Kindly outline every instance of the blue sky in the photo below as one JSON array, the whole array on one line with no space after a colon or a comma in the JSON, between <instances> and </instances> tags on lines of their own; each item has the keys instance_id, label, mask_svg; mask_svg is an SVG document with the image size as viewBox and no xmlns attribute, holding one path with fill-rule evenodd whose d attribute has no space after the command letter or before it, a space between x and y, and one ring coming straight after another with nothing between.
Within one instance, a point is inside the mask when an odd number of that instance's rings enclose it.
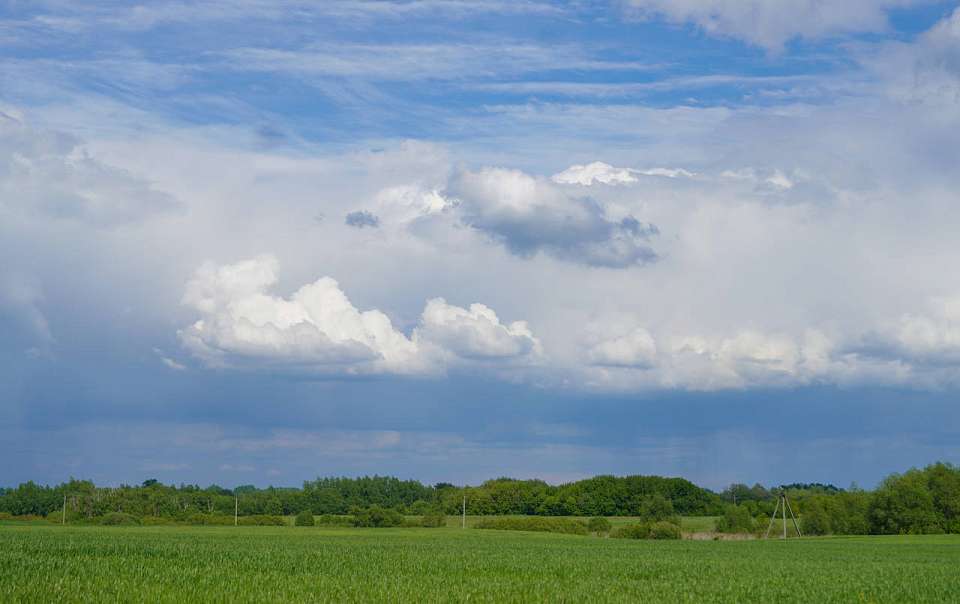
<instances>
[{"instance_id":1,"label":"blue sky","mask_svg":"<svg viewBox=\"0 0 960 604\"><path fill-rule=\"evenodd\" d=\"M0 2L0 430L0 484L88 477L107 484L144 480L295 485L319 475L386 473L429 481L472 482L503 475L564 481L600 473L682 475L715 489L732 482L826 481L870 486L887 473L938 460L960 462L960 300L958 228L960 224L960 11L955 1L867 0L820 4L797 0L641 0L564 2L473 0L245 2Z\"/></svg>"}]
</instances>

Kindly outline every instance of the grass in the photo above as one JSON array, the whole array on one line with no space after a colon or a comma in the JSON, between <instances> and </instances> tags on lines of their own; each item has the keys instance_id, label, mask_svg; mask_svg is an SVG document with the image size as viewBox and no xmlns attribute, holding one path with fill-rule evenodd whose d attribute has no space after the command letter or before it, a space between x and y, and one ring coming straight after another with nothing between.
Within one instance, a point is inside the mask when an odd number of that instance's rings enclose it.
<instances>
[{"instance_id":1,"label":"grass","mask_svg":"<svg viewBox=\"0 0 960 604\"><path fill-rule=\"evenodd\" d=\"M450 529L381 529L262 527L65 527L9 523L0 526L0 602L95 601L294 601L432 601L599 601L622 602L650 601L727 602L762 601L871 602L960 601L960 536L826 538L789 541L707 542L686 541L648 542L546 534Z\"/></svg>"}]
</instances>

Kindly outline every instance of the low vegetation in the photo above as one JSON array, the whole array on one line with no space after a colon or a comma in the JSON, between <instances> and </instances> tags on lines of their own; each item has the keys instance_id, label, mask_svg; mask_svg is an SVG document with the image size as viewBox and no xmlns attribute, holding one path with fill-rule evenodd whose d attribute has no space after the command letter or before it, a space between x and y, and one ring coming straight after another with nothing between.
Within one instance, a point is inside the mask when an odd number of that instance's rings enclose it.
<instances>
[{"instance_id":1,"label":"low vegetation","mask_svg":"<svg viewBox=\"0 0 960 604\"><path fill-rule=\"evenodd\" d=\"M526 517L494 517L484 518L475 524L473 528L484 529L544 532L580 535L586 535L589 531L586 523L576 519L570 518L524 516Z\"/></svg>"},{"instance_id":2,"label":"low vegetation","mask_svg":"<svg viewBox=\"0 0 960 604\"><path fill-rule=\"evenodd\" d=\"M374 540L370 529L267 527L79 527L8 523L0 529L0 602L154 601L291 602L320 601L355 602L514 602L541 601L604 602L952 602L960 591L960 536L912 536L803 539L790 542L665 541L585 538L580 536L506 531L390 528L377 530Z\"/></svg>"},{"instance_id":3,"label":"low vegetation","mask_svg":"<svg viewBox=\"0 0 960 604\"><path fill-rule=\"evenodd\" d=\"M315 525L314 515L308 510L304 510L296 515L294 522L295 526L311 527Z\"/></svg>"}]
</instances>

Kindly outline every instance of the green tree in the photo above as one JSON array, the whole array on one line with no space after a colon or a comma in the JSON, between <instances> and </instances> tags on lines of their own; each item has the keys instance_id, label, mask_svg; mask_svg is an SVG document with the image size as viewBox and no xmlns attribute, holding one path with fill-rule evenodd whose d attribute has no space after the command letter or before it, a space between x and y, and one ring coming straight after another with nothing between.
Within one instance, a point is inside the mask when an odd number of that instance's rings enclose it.
<instances>
[{"instance_id":1,"label":"green tree","mask_svg":"<svg viewBox=\"0 0 960 604\"><path fill-rule=\"evenodd\" d=\"M927 484L926 477L923 471L914 469L902 475L894 474L884 480L874 494L869 510L869 514L872 532L883 534L918 534L943 532L943 517L936 509L933 496Z\"/></svg>"}]
</instances>

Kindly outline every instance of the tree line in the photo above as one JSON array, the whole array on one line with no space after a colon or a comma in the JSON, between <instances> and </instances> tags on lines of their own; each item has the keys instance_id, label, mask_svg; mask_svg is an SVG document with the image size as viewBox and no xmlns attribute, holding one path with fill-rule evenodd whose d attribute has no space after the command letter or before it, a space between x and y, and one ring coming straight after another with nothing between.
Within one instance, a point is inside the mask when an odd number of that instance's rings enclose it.
<instances>
[{"instance_id":1,"label":"tree line","mask_svg":"<svg viewBox=\"0 0 960 604\"><path fill-rule=\"evenodd\" d=\"M935 463L922 468L889 475L871 492L854 486L844 489L822 484L794 484L771 490L758 485L734 484L722 492L721 496L727 504L718 523L718 530L725 532L745 532L762 531L768 526L780 489L785 492L793 507L799 514L803 532L808 535L847 534L925 534L960 533L960 468L948 463Z\"/></svg>"},{"instance_id":2,"label":"tree line","mask_svg":"<svg viewBox=\"0 0 960 604\"><path fill-rule=\"evenodd\" d=\"M464 496L471 515L611 516L635 515L645 500L654 494L668 499L679 514L706 515L719 513L723 502L718 495L683 479L654 476L602 476L560 485L550 485L543 481L500 478L475 486L460 487L447 483L425 485L417 481L384 476L365 476L360 478L330 477L304 482L302 488L240 486L230 490L214 484L204 488L197 485L166 485L152 479L137 485L98 487L91 481L74 479L52 487L29 482L7 489L0 489L0 511L16 516L31 515L42 516L61 511L66 500L67 514L79 517L98 517L110 512L120 512L132 515L175 518L193 514L241 515L295 515L305 510L317 515L340 515L375 506L415 515L439 512L447 514L460 513Z\"/></svg>"},{"instance_id":3,"label":"tree line","mask_svg":"<svg viewBox=\"0 0 960 604\"><path fill-rule=\"evenodd\" d=\"M302 488L240 486L230 490L221 486L167 485L151 479L140 484L98 488L92 481L72 479L59 485L45 486L31 482L0 490L0 513L19 516L62 514L65 501L68 520L96 518L111 513L182 520L199 515L259 517L296 515L303 512L331 516L353 514L375 507L406 515L459 514L464 498L470 515L587 516L641 516L649 513L650 505L669 506L670 514L689 516L719 516L718 529L725 532L752 532L766 527L780 491L785 490L807 534L960 533L960 468L946 463L939 463L888 477L873 491L815 483L782 485L776 488L735 483L718 494L684 479L655 476L600 476L559 485L550 485L543 481L499 478L474 486L457 486L447 483L428 484L386 476L328 477L304 482Z\"/></svg>"}]
</instances>

